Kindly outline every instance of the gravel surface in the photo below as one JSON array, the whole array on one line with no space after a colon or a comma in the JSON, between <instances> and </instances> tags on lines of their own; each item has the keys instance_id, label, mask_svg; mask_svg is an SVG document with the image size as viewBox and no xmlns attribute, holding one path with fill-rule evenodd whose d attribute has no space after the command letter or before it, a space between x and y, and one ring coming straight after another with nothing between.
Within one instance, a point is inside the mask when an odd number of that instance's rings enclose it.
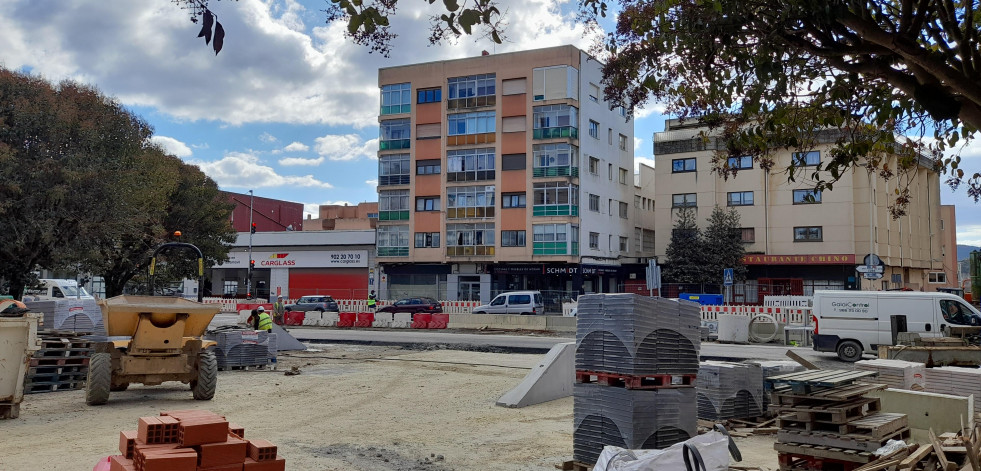
<instances>
[{"instance_id":1,"label":"gravel surface","mask_svg":"<svg viewBox=\"0 0 981 471\"><path fill-rule=\"evenodd\" d=\"M85 406L83 391L26 395L19 420L0 421L0 470L89 470L104 456L117 453L119 431L135 429L138 417L158 414L160 410L196 408L216 411L246 429L246 438L263 438L277 444L289 470L412 470L441 471L464 470L554 470L555 465L572 458L573 402L571 397L517 410L495 406L496 399L519 383L542 356L450 350L414 351L391 347L317 345L318 350L279 356L279 371L228 371L220 373L218 393L213 401L193 401L187 387L176 382L153 387L134 386L124 392L112 393L108 406ZM771 437L753 437L739 440L745 459L742 465L777 465ZM300 366L301 375L284 376L284 369Z\"/></svg>"}]
</instances>

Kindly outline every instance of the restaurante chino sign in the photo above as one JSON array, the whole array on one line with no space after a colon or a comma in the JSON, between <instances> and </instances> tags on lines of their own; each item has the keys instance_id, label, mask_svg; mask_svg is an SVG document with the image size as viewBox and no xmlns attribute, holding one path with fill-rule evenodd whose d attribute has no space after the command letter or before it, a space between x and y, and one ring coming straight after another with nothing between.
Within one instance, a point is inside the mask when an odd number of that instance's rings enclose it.
<instances>
[{"instance_id":1,"label":"restaurante chino sign","mask_svg":"<svg viewBox=\"0 0 981 471\"><path fill-rule=\"evenodd\" d=\"M821 254L799 255L761 255L753 254L743 256L743 265L843 265L856 263L856 258L854 254Z\"/></svg>"}]
</instances>

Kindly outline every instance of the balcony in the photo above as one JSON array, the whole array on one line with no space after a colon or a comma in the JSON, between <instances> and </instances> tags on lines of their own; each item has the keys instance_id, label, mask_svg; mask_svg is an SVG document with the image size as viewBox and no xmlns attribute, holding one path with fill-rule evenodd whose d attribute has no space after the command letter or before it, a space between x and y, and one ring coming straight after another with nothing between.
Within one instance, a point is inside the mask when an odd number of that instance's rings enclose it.
<instances>
[{"instance_id":1,"label":"balcony","mask_svg":"<svg viewBox=\"0 0 981 471\"><path fill-rule=\"evenodd\" d=\"M451 257L470 256L493 256L495 253L495 246L449 246L447 249L447 256Z\"/></svg>"},{"instance_id":2,"label":"balcony","mask_svg":"<svg viewBox=\"0 0 981 471\"><path fill-rule=\"evenodd\" d=\"M402 210L400 211L379 211L379 215L378 219L381 221L390 221L409 220L409 210Z\"/></svg>"},{"instance_id":3,"label":"balcony","mask_svg":"<svg viewBox=\"0 0 981 471\"><path fill-rule=\"evenodd\" d=\"M577 243L564 242L533 242L533 255L579 255L579 244Z\"/></svg>"},{"instance_id":4,"label":"balcony","mask_svg":"<svg viewBox=\"0 0 981 471\"><path fill-rule=\"evenodd\" d=\"M446 208L446 219L468 219L491 218L495 217L495 207L492 206L488 207L476 207L454 208Z\"/></svg>"},{"instance_id":5,"label":"balcony","mask_svg":"<svg viewBox=\"0 0 981 471\"><path fill-rule=\"evenodd\" d=\"M378 183L379 186L396 185L405 185L410 183L410 175L389 175L385 176L379 176Z\"/></svg>"},{"instance_id":6,"label":"balcony","mask_svg":"<svg viewBox=\"0 0 981 471\"><path fill-rule=\"evenodd\" d=\"M409 247L377 247L377 257L408 257L409 253Z\"/></svg>"},{"instance_id":7,"label":"balcony","mask_svg":"<svg viewBox=\"0 0 981 471\"><path fill-rule=\"evenodd\" d=\"M381 151L392 150L409 149L411 141L410 139L395 139L393 140L385 140L379 141L379 148Z\"/></svg>"},{"instance_id":8,"label":"balcony","mask_svg":"<svg viewBox=\"0 0 981 471\"><path fill-rule=\"evenodd\" d=\"M488 95L482 96L464 98L452 99L447 99L447 111L457 111L467 109L486 107L492 107L496 105L496 95Z\"/></svg>"},{"instance_id":9,"label":"balcony","mask_svg":"<svg viewBox=\"0 0 981 471\"><path fill-rule=\"evenodd\" d=\"M579 209L578 205L535 205L533 208L533 216L579 216Z\"/></svg>"},{"instance_id":10,"label":"balcony","mask_svg":"<svg viewBox=\"0 0 981 471\"><path fill-rule=\"evenodd\" d=\"M567 138L578 139L578 128L570 126L566 126L564 127L560 127L540 128L534 129L533 135L533 139L542 139Z\"/></svg>"},{"instance_id":11,"label":"balcony","mask_svg":"<svg viewBox=\"0 0 981 471\"><path fill-rule=\"evenodd\" d=\"M411 105L408 104L396 105L380 106L380 114L383 115L410 113L411 109Z\"/></svg>"},{"instance_id":12,"label":"balcony","mask_svg":"<svg viewBox=\"0 0 981 471\"><path fill-rule=\"evenodd\" d=\"M564 176L569 177L579 177L579 168L570 166L555 166L553 167L535 167L533 170L533 177L560 177Z\"/></svg>"}]
</instances>

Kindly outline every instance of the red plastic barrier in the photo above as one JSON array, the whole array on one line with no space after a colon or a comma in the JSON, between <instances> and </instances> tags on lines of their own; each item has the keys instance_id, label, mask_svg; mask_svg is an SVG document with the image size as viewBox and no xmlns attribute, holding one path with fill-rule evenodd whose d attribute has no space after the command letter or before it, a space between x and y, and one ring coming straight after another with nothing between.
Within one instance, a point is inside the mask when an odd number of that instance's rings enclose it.
<instances>
[{"instance_id":1,"label":"red plastic barrier","mask_svg":"<svg viewBox=\"0 0 981 471\"><path fill-rule=\"evenodd\" d=\"M263 306L265 310L271 314L273 306L271 303L237 303L236 306L236 312L239 312L243 310L249 310L256 309L260 306Z\"/></svg>"},{"instance_id":2,"label":"red plastic barrier","mask_svg":"<svg viewBox=\"0 0 981 471\"><path fill-rule=\"evenodd\" d=\"M366 312L359 312L356 316L355 327L372 327L374 320L374 313Z\"/></svg>"},{"instance_id":3,"label":"red plastic barrier","mask_svg":"<svg viewBox=\"0 0 981 471\"><path fill-rule=\"evenodd\" d=\"M339 319L336 327L354 327L357 319L357 313L351 312L347 312L345 313L339 313Z\"/></svg>"},{"instance_id":4,"label":"red plastic barrier","mask_svg":"<svg viewBox=\"0 0 981 471\"><path fill-rule=\"evenodd\" d=\"M443 313L434 313L427 327L429 329L446 329L448 325L449 318L449 314Z\"/></svg>"},{"instance_id":5,"label":"red plastic barrier","mask_svg":"<svg viewBox=\"0 0 981 471\"><path fill-rule=\"evenodd\" d=\"M298 326L302 325L305 317L305 313L300 311L289 311L284 314L284 321L285 325L290 326Z\"/></svg>"},{"instance_id":6,"label":"red plastic barrier","mask_svg":"<svg viewBox=\"0 0 981 471\"><path fill-rule=\"evenodd\" d=\"M412 321L411 328L418 329L426 329L432 319L433 314L423 313L417 313L413 315Z\"/></svg>"}]
</instances>

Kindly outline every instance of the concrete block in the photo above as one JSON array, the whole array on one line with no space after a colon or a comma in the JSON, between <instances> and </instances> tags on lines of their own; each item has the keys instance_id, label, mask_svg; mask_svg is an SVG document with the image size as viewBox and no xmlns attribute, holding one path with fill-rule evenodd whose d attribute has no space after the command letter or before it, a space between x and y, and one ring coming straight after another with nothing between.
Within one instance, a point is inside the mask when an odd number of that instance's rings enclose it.
<instances>
[{"instance_id":1,"label":"concrete block","mask_svg":"<svg viewBox=\"0 0 981 471\"><path fill-rule=\"evenodd\" d=\"M331 327L336 326L339 320L339 313L335 312L325 312L322 316L322 326Z\"/></svg>"},{"instance_id":2,"label":"concrete block","mask_svg":"<svg viewBox=\"0 0 981 471\"><path fill-rule=\"evenodd\" d=\"M577 317L545 316L546 326L546 330L557 332L576 332L577 326Z\"/></svg>"},{"instance_id":3,"label":"concrete block","mask_svg":"<svg viewBox=\"0 0 981 471\"><path fill-rule=\"evenodd\" d=\"M392 318L391 327L394 328L410 328L411 324L411 319L412 317L411 313L395 313Z\"/></svg>"},{"instance_id":4,"label":"concrete block","mask_svg":"<svg viewBox=\"0 0 981 471\"><path fill-rule=\"evenodd\" d=\"M543 358L541 362L533 368L519 385L499 398L496 404L500 406L515 408L525 407L571 396L573 392L575 377L575 359L576 345L574 341L555 345Z\"/></svg>"},{"instance_id":5,"label":"concrete block","mask_svg":"<svg viewBox=\"0 0 981 471\"><path fill-rule=\"evenodd\" d=\"M246 324L249 316L251 315L251 310L245 309L238 311L238 316L237 323L240 324Z\"/></svg>"},{"instance_id":6,"label":"concrete block","mask_svg":"<svg viewBox=\"0 0 981 471\"><path fill-rule=\"evenodd\" d=\"M393 313L382 312L384 313L375 313L374 318L373 327L382 327L386 328L391 327L394 317Z\"/></svg>"},{"instance_id":7,"label":"concrete block","mask_svg":"<svg viewBox=\"0 0 981 471\"><path fill-rule=\"evenodd\" d=\"M305 312L305 314L301 325L306 326L317 326L322 320L323 313L315 311Z\"/></svg>"},{"instance_id":8,"label":"concrete block","mask_svg":"<svg viewBox=\"0 0 981 471\"><path fill-rule=\"evenodd\" d=\"M890 388L885 390L868 393L866 397L877 397L881 399L881 407L883 412L903 413L908 415L910 429L914 429L914 439L920 435L916 431L924 432L932 428L935 433L956 432L960 429L962 421L968 427L972 427L974 420L974 399L973 395L965 397L918 391L910 391Z\"/></svg>"}]
</instances>

